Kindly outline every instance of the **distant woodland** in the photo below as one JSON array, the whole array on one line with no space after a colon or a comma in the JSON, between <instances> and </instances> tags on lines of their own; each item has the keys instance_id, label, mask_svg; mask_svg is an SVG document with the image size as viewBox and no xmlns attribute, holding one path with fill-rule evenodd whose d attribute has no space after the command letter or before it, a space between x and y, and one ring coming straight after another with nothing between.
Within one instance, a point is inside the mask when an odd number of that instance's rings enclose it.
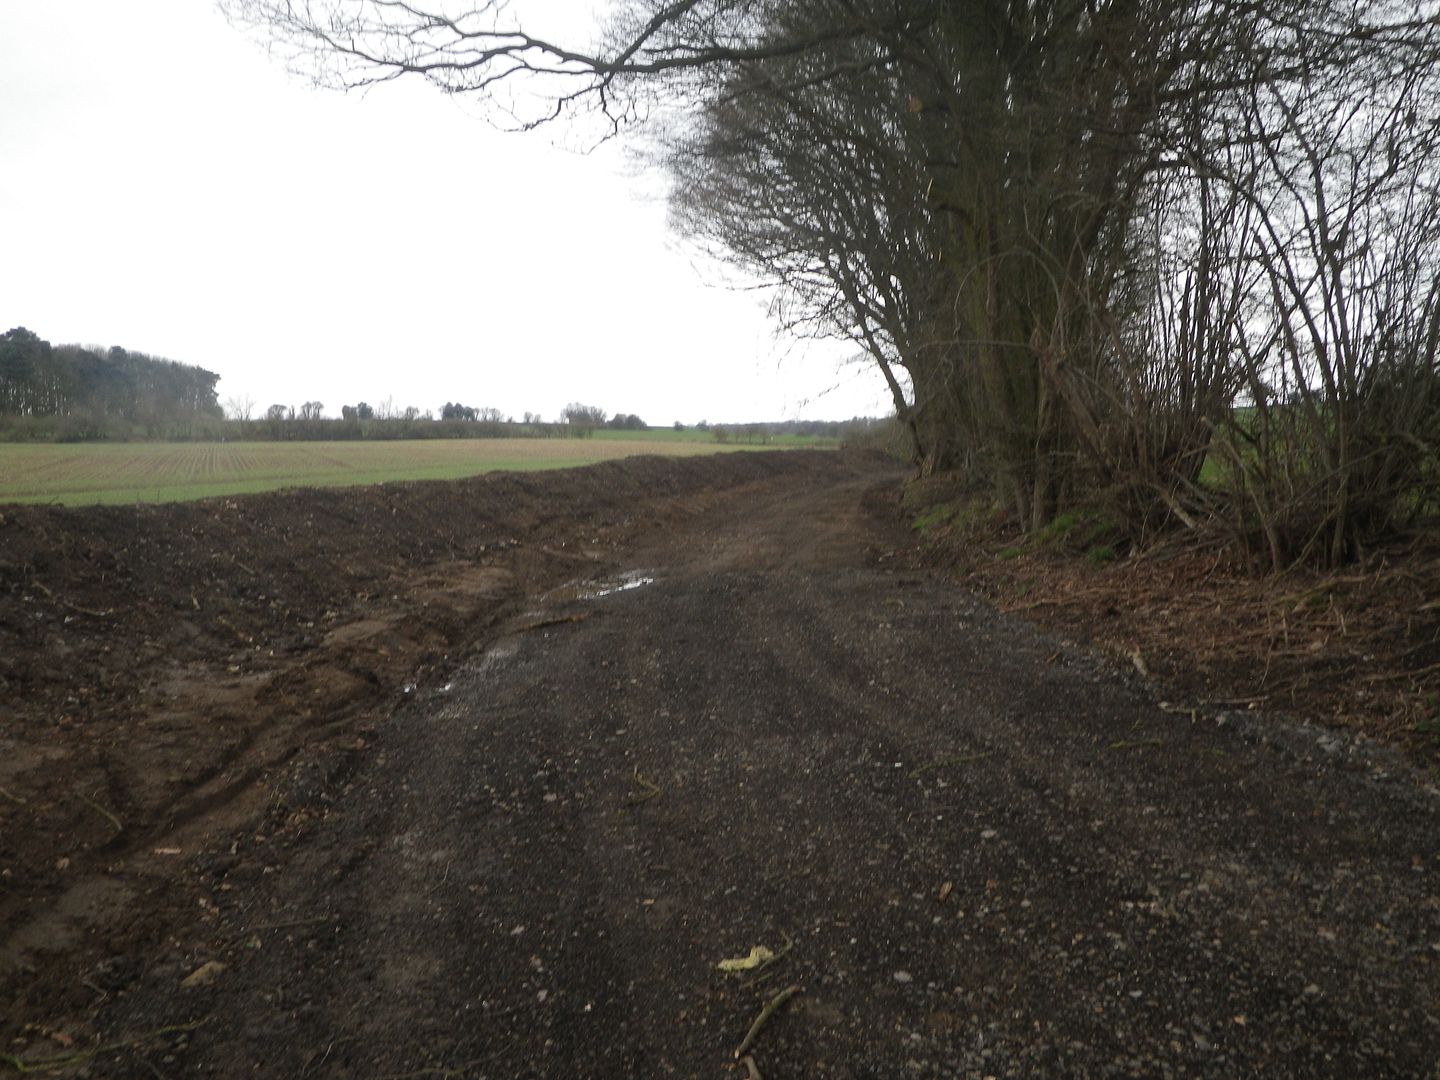
<instances>
[{"instance_id":1,"label":"distant woodland","mask_svg":"<svg viewBox=\"0 0 1440 1080\"><path fill-rule=\"evenodd\" d=\"M390 440L394 439L591 437L596 431L643 432L650 426L634 413L608 414L604 409L578 403L569 403L553 423L527 411L519 421L495 409L447 401L437 412L393 403L342 405L338 419L324 416L325 404L311 399L298 406L274 404L260 411L249 398L230 399L223 407L217 399L218 374L202 368L121 348L52 344L20 326L0 335L0 441L197 440ZM702 420L694 429L720 442L770 444L778 437L836 439L870 435L878 420L858 419L847 422L803 421L712 425Z\"/></svg>"},{"instance_id":2,"label":"distant woodland","mask_svg":"<svg viewBox=\"0 0 1440 1080\"><path fill-rule=\"evenodd\" d=\"M10 437L95 438L122 431L155 436L179 423L223 416L216 394L217 373L115 346L108 349L75 345L54 345L21 326L0 335L0 430Z\"/></svg>"}]
</instances>

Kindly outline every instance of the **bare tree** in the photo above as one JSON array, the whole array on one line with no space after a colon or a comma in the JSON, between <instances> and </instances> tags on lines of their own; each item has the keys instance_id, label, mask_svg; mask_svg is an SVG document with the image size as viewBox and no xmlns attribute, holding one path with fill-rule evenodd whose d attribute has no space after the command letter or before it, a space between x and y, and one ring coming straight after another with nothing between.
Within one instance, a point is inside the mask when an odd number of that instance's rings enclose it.
<instances>
[{"instance_id":1,"label":"bare tree","mask_svg":"<svg viewBox=\"0 0 1440 1080\"><path fill-rule=\"evenodd\" d=\"M486 103L497 118L524 127L561 116L599 116L610 129L646 115L663 119L657 154L675 177L675 222L776 289L776 315L793 330L855 341L879 367L925 468L963 467L990 484L1026 528L1041 528L1069 503L1099 500L1139 536L1163 527L1221 525L1243 546L1259 535L1273 567L1301 557L1344 560L1405 515L1436 503L1440 248L1435 160L1440 159L1440 17L1433 0L1169 0L1075 4L1031 0L619 0L595 38L579 43L539 32L535 6L517 20L500 0L441 10L379 0L222 0L234 22L269 33L277 47L321 82L348 87L412 76Z\"/></svg>"},{"instance_id":2,"label":"bare tree","mask_svg":"<svg viewBox=\"0 0 1440 1080\"><path fill-rule=\"evenodd\" d=\"M580 438L590 437L596 429L604 425L608 414L603 408L572 402L562 410L560 418L572 434Z\"/></svg>"},{"instance_id":3,"label":"bare tree","mask_svg":"<svg viewBox=\"0 0 1440 1080\"><path fill-rule=\"evenodd\" d=\"M247 394L242 394L228 397L225 402L225 411L229 419L247 422L252 419L255 403L254 398Z\"/></svg>"}]
</instances>

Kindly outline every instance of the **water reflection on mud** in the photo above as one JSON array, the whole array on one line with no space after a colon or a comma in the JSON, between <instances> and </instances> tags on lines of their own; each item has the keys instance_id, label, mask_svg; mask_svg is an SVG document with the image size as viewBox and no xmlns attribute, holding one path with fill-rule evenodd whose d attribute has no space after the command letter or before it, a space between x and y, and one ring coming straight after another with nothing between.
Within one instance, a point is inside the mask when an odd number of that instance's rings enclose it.
<instances>
[{"instance_id":1,"label":"water reflection on mud","mask_svg":"<svg viewBox=\"0 0 1440 1080\"><path fill-rule=\"evenodd\" d=\"M642 587L654 583L655 577L648 570L638 569L624 572L616 576L600 579L569 583L546 594L544 600L548 602L562 602L578 600L592 600Z\"/></svg>"}]
</instances>

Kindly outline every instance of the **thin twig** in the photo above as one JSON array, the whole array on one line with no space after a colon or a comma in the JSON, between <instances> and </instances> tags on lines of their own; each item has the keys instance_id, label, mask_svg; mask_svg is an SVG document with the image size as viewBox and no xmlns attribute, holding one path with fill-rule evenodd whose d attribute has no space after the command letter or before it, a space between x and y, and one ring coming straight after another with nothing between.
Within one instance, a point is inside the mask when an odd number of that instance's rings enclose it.
<instances>
[{"instance_id":1,"label":"thin twig","mask_svg":"<svg viewBox=\"0 0 1440 1080\"><path fill-rule=\"evenodd\" d=\"M114 827L117 833L124 831L124 825L116 815L82 793L77 793L80 799L92 808L104 816Z\"/></svg>"},{"instance_id":2,"label":"thin twig","mask_svg":"<svg viewBox=\"0 0 1440 1080\"><path fill-rule=\"evenodd\" d=\"M753 1056L747 1055L739 1059L739 1064L746 1069L746 1080L763 1080L762 1076L758 1069Z\"/></svg>"},{"instance_id":3,"label":"thin twig","mask_svg":"<svg viewBox=\"0 0 1440 1080\"><path fill-rule=\"evenodd\" d=\"M512 633L519 634L571 623L577 623L589 618L593 614L592 610L573 614L546 618L515 628Z\"/></svg>"},{"instance_id":4,"label":"thin twig","mask_svg":"<svg viewBox=\"0 0 1440 1080\"><path fill-rule=\"evenodd\" d=\"M328 1045L318 1061L311 1061L302 1068L301 1075L308 1075L312 1069L318 1068L326 1062L337 1045L343 1045L347 1043L357 1041L358 1036L347 1036L339 1039L332 1040Z\"/></svg>"},{"instance_id":5,"label":"thin twig","mask_svg":"<svg viewBox=\"0 0 1440 1080\"><path fill-rule=\"evenodd\" d=\"M6 1065L22 1075L57 1071L83 1064L100 1055L134 1047L172 1034L193 1032L207 1022L208 1018L186 1024L170 1026L130 1038L98 1046L88 1050L47 1058L26 1060L18 1055L0 1054L0 1065Z\"/></svg>"},{"instance_id":6,"label":"thin twig","mask_svg":"<svg viewBox=\"0 0 1440 1080\"><path fill-rule=\"evenodd\" d=\"M1420 669L1396 671L1360 677L1359 682L1377 682L1408 678L1417 678L1440 671L1440 662Z\"/></svg>"},{"instance_id":7,"label":"thin twig","mask_svg":"<svg viewBox=\"0 0 1440 1080\"><path fill-rule=\"evenodd\" d=\"M0 795L19 805L28 805L27 800L19 796L12 793L3 787L0 787Z\"/></svg>"},{"instance_id":8,"label":"thin twig","mask_svg":"<svg viewBox=\"0 0 1440 1080\"><path fill-rule=\"evenodd\" d=\"M753 986L759 982L770 977L775 972L766 972L766 969L771 967L792 951L795 945L794 939L785 931L781 930L784 943L781 949L760 961L751 973L751 977L744 985Z\"/></svg>"},{"instance_id":9,"label":"thin twig","mask_svg":"<svg viewBox=\"0 0 1440 1080\"><path fill-rule=\"evenodd\" d=\"M763 1027L780 1007L801 991L800 985L792 985L770 999L750 1027L745 1037L735 1051L733 1056L737 1060L743 1058L754 1042Z\"/></svg>"},{"instance_id":10,"label":"thin twig","mask_svg":"<svg viewBox=\"0 0 1440 1080\"><path fill-rule=\"evenodd\" d=\"M1124 740L1109 743L1109 750L1121 750L1151 747L1160 747L1164 745L1163 740L1156 738L1144 738L1146 739Z\"/></svg>"},{"instance_id":11,"label":"thin twig","mask_svg":"<svg viewBox=\"0 0 1440 1080\"><path fill-rule=\"evenodd\" d=\"M247 928L235 936L235 940L248 936L266 932L326 924L335 921L333 915L313 918L268 924Z\"/></svg>"},{"instance_id":12,"label":"thin twig","mask_svg":"<svg viewBox=\"0 0 1440 1080\"><path fill-rule=\"evenodd\" d=\"M454 1067L445 1067L441 1066L424 1068L408 1072L385 1074L380 1080L417 1080L422 1077L439 1077L443 1079L464 1076L480 1066L496 1061L511 1052L517 1044L514 1040L494 1053L484 1057L475 1059Z\"/></svg>"},{"instance_id":13,"label":"thin twig","mask_svg":"<svg viewBox=\"0 0 1440 1080\"><path fill-rule=\"evenodd\" d=\"M113 613L113 609L101 611L84 607L56 597L53 591L41 582L32 579L29 584L43 592L50 600L64 608L86 615L98 618L109 618Z\"/></svg>"},{"instance_id":14,"label":"thin twig","mask_svg":"<svg viewBox=\"0 0 1440 1080\"><path fill-rule=\"evenodd\" d=\"M637 772L632 775L635 783L642 788L642 793L626 801L625 808L631 808L642 804L660 796L663 792L660 787Z\"/></svg>"}]
</instances>

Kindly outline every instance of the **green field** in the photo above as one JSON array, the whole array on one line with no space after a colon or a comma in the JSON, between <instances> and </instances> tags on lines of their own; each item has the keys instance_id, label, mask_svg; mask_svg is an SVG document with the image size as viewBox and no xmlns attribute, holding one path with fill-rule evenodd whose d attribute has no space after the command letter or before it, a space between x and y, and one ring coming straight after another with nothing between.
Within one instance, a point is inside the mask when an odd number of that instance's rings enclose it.
<instances>
[{"instance_id":1,"label":"green field","mask_svg":"<svg viewBox=\"0 0 1440 1080\"><path fill-rule=\"evenodd\" d=\"M589 439L483 439L323 442L0 444L0 503L57 503L67 505L168 502L304 486L364 485L389 481L455 479L497 470L530 470L572 467L638 454L684 456L754 448L741 444L721 445L693 434L657 430L637 433L605 432Z\"/></svg>"},{"instance_id":2,"label":"green field","mask_svg":"<svg viewBox=\"0 0 1440 1080\"><path fill-rule=\"evenodd\" d=\"M648 444L661 443L696 443L722 449L712 432L688 428L678 431L671 428L650 428L639 431L600 429L588 437L605 441L642 441ZM804 448L827 449L838 447L840 439L789 433L770 435L767 442L753 441L732 432L725 445L732 449L757 448L764 446L775 448ZM662 448L653 448L650 452L669 453Z\"/></svg>"}]
</instances>

